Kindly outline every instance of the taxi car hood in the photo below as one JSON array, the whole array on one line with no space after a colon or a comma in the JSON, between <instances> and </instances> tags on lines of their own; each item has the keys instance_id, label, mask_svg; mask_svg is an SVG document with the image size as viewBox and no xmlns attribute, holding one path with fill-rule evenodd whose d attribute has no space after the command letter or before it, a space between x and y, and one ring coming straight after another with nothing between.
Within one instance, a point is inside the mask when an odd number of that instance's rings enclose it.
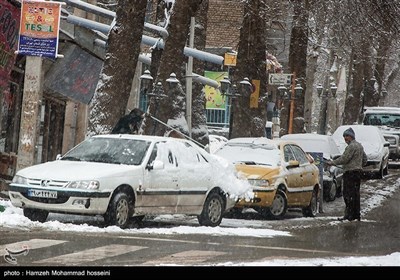
<instances>
[{"instance_id":1,"label":"taxi car hood","mask_svg":"<svg viewBox=\"0 0 400 280\"><path fill-rule=\"evenodd\" d=\"M279 172L279 167L275 166L271 167L272 166L252 165L240 164L236 164L235 167L239 174L243 174L247 179L254 179L269 178L273 176L276 176Z\"/></svg>"},{"instance_id":2,"label":"taxi car hood","mask_svg":"<svg viewBox=\"0 0 400 280\"><path fill-rule=\"evenodd\" d=\"M141 168L140 166L127 165L111 164L87 162L82 162L61 160L52 161L32 166L22 169L16 173L18 175L29 178L48 178L67 181L74 180L89 180L95 178L109 177L112 176L117 177L121 174L126 174L126 171L134 169Z\"/></svg>"}]
</instances>

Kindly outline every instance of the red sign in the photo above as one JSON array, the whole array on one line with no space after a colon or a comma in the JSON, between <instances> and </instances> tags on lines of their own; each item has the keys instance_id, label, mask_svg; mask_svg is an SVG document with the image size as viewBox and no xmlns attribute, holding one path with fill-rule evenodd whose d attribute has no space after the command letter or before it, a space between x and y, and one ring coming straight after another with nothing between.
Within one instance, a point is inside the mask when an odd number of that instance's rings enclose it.
<instances>
[{"instance_id":1,"label":"red sign","mask_svg":"<svg viewBox=\"0 0 400 280\"><path fill-rule=\"evenodd\" d=\"M15 52L17 49L18 34L20 18L20 9L17 7L6 1L2 1L0 8L0 90L5 91L9 91L9 79L12 68L15 62L16 55Z\"/></svg>"}]
</instances>

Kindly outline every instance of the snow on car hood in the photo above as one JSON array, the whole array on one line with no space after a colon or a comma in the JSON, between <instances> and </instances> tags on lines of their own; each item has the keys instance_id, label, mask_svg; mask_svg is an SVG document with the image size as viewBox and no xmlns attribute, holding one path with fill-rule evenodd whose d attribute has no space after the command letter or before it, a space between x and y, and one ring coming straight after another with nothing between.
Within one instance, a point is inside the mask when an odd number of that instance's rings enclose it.
<instances>
[{"instance_id":1,"label":"snow on car hood","mask_svg":"<svg viewBox=\"0 0 400 280\"><path fill-rule=\"evenodd\" d=\"M112 176L117 177L121 174L126 173L126 170L141 168L140 166L124 165L102 163L84 162L57 160L31 166L23 169L17 172L18 175L29 178L50 178L64 181L79 180L87 180L95 178L99 178Z\"/></svg>"}]
</instances>

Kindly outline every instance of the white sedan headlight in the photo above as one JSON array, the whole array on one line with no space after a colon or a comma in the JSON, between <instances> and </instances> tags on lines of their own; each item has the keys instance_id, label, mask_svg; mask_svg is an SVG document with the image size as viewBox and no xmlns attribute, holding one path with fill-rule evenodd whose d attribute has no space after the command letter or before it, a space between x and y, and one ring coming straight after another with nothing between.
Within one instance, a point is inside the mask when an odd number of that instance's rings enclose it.
<instances>
[{"instance_id":1,"label":"white sedan headlight","mask_svg":"<svg viewBox=\"0 0 400 280\"><path fill-rule=\"evenodd\" d=\"M100 185L99 181L91 180L84 180L80 181L72 181L65 186L67 188L86 189L92 190L99 189Z\"/></svg>"},{"instance_id":2,"label":"white sedan headlight","mask_svg":"<svg viewBox=\"0 0 400 280\"><path fill-rule=\"evenodd\" d=\"M28 182L27 178L17 175L15 175L12 180L12 183L24 185L27 185L28 183Z\"/></svg>"},{"instance_id":3,"label":"white sedan headlight","mask_svg":"<svg viewBox=\"0 0 400 280\"><path fill-rule=\"evenodd\" d=\"M268 187L269 185L269 181L264 179L248 179L248 181L252 186L261 187Z\"/></svg>"}]
</instances>

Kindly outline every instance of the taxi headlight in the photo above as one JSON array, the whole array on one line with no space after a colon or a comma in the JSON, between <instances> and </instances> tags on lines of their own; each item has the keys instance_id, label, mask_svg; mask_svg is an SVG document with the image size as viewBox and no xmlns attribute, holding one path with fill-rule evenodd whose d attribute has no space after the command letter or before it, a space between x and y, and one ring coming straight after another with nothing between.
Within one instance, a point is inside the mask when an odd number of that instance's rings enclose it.
<instances>
[{"instance_id":1,"label":"taxi headlight","mask_svg":"<svg viewBox=\"0 0 400 280\"><path fill-rule=\"evenodd\" d=\"M98 189L99 189L100 185L99 181L91 180L83 180L81 181L72 181L66 185L66 188L85 189L93 190Z\"/></svg>"},{"instance_id":2,"label":"taxi headlight","mask_svg":"<svg viewBox=\"0 0 400 280\"><path fill-rule=\"evenodd\" d=\"M268 180L264 179L248 179L248 181L252 186L263 187L268 187L270 185Z\"/></svg>"}]
</instances>

